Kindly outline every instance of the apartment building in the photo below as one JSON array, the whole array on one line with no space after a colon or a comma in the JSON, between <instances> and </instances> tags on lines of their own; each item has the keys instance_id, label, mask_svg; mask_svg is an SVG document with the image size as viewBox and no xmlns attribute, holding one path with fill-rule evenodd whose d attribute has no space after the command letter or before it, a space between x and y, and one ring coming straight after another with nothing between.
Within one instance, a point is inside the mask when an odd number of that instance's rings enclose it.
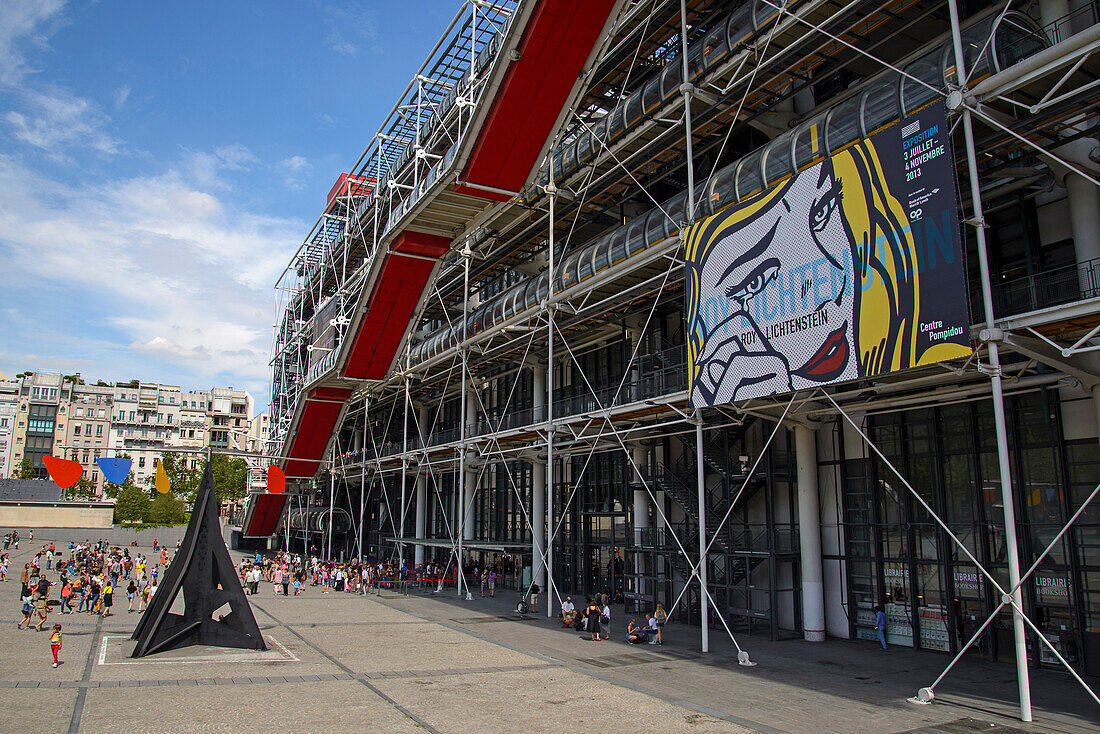
<instances>
[{"instance_id":1,"label":"apartment building","mask_svg":"<svg viewBox=\"0 0 1100 734\"><path fill-rule=\"evenodd\" d=\"M134 381L129 383L119 383L113 389L113 422L111 428L111 446L115 454L126 453L132 458L135 481L142 484L155 474L155 460L164 452L178 446L181 427L180 422L183 394L179 386Z\"/></svg>"},{"instance_id":2,"label":"apartment building","mask_svg":"<svg viewBox=\"0 0 1100 734\"><path fill-rule=\"evenodd\" d=\"M210 409L208 413L210 421L209 445L213 448L248 450L253 406L253 397L246 391L230 388L213 388L210 392Z\"/></svg>"},{"instance_id":3,"label":"apartment building","mask_svg":"<svg viewBox=\"0 0 1100 734\"><path fill-rule=\"evenodd\" d=\"M19 384L15 381L9 380L0 373L0 478L9 477L12 471L12 450L18 403Z\"/></svg>"},{"instance_id":4,"label":"apartment building","mask_svg":"<svg viewBox=\"0 0 1100 734\"><path fill-rule=\"evenodd\" d=\"M72 384L68 420L63 447L63 457L81 462L84 470L84 476L95 483L98 491L102 494L104 479L95 459L108 456L113 413L114 388L106 383L91 385L78 380Z\"/></svg>"},{"instance_id":5,"label":"apartment building","mask_svg":"<svg viewBox=\"0 0 1100 734\"><path fill-rule=\"evenodd\" d=\"M58 372L37 371L16 376L19 387L17 408L11 453L11 471L15 472L26 458L31 461L35 477L44 479L48 475L41 458L48 455L61 456L65 435L72 385Z\"/></svg>"}]
</instances>

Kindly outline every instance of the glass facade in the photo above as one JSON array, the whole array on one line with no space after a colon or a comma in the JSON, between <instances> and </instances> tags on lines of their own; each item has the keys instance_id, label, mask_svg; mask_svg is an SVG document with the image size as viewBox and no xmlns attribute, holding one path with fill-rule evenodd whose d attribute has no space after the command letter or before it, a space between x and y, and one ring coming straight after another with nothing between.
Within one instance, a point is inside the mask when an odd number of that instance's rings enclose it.
<instances>
[{"instance_id":1,"label":"glass facade","mask_svg":"<svg viewBox=\"0 0 1100 734\"><path fill-rule=\"evenodd\" d=\"M952 653L964 647L998 603L999 594L977 568L968 553L986 567L1003 587L1008 588L1004 517L991 401L985 400L869 417L869 434L886 459L874 455L845 461L845 525L853 637L875 640L874 605L885 606L888 643ZM1055 538L1073 512L1095 488L1100 460L1100 445L1095 440L1064 442L1057 391L1043 389L1005 398L1022 570L1026 570ZM1086 511L1073 530L1057 541L1024 587L1024 605L1030 617L1069 662L1089 670L1100 664L1095 652L1100 631L1097 604L1100 600L1100 507ZM1012 660L1014 652L1010 610L1003 609L968 651L993 659ZM1058 663L1049 650L1029 639L1029 657L1039 664ZM946 529L935 522L929 510L943 518ZM895 469L910 483L911 492L899 478Z\"/></svg>"}]
</instances>

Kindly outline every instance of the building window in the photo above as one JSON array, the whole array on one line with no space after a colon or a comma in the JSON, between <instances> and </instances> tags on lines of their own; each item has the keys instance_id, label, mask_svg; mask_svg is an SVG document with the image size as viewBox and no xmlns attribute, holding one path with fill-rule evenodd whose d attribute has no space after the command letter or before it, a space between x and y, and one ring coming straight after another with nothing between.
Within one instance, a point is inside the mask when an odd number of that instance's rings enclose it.
<instances>
[{"instance_id":1,"label":"building window","mask_svg":"<svg viewBox=\"0 0 1100 734\"><path fill-rule=\"evenodd\" d=\"M103 426L104 425L100 424L96 426L96 436L98 437L102 437L103 435Z\"/></svg>"},{"instance_id":2,"label":"building window","mask_svg":"<svg viewBox=\"0 0 1100 734\"><path fill-rule=\"evenodd\" d=\"M98 412L98 417L101 418L101 419L105 417L105 410L103 409L99 409Z\"/></svg>"},{"instance_id":3,"label":"building window","mask_svg":"<svg viewBox=\"0 0 1100 734\"><path fill-rule=\"evenodd\" d=\"M81 434L81 425L79 424L74 424L74 428L73 435L76 436L80 436Z\"/></svg>"},{"instance_id":4,"label":"building window","mask_svg":"<svg viewBox=\"0 0 1100 734\"><path fill-rule=\"evenodd\" d=\"M136 415L135 411L130 411L129 414L129 420L134 422Z\"/></svg>"},{"instance_id":5,"label":"building window","mask_svg":"<svg viewBox=\"0 0 1100 734\"><path fill-rule=\"evenodd\" d=\"M139 468L144 468L145 466L145 457L139 457L139 461L138 462Z\"/></svg>"},{"instance_id":6,"label":"building window","mask_svg":"<svg viewBox=\"0 0 1100 734\"><path fill-rule=\"evenodd\" d=\"M83 408L77 406L76 411L76 415L79 417L83 416Z\"/></svg>"}]
</instances>

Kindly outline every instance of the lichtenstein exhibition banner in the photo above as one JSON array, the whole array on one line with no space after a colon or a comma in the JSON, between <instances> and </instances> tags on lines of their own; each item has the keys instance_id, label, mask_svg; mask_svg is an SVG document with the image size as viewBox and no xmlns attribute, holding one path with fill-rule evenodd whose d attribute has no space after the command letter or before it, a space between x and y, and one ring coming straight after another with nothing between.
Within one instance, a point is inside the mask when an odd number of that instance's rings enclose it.
<instances>
[{"instance_id":1,"label":"lichtenstein exhibition banner","mask_svg":"<svg viewBox=\"0 0 1100 734\"><path fill-rule=\"evenodd\" d=\"M971 351L965 265L961 248L950 137L943 103L935 103L735 206L699 222L688 229L685 261L687 286L688 361L691 407L716 405L888 373L969 355Z\"/></svg>"}]
</instances>

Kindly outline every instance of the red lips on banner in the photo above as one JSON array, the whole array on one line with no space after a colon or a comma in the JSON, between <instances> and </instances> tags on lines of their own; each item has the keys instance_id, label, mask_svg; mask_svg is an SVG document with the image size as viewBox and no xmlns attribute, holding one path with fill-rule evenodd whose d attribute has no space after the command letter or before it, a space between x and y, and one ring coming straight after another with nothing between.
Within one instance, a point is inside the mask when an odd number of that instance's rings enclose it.
<instances>
[{"instance_id":1,"label":"red lips on banner","mask_svg":"<svg viewBox=\"0 0 1100 734\"><path fill-rule=\"evenodd\" d=\"M73 485L83 474L83 467L79 462L71 460L66 460L51 456L43 456L42 461L54 482L62 489L67 489Z\"/></svg>"},{"instance_id":2,"label":"red lips on banner","mask_svg":"<svg viewBox=\"0 0 1100 734\"><path fill-rule=\"evenodd\" d=\"M286 485L286 480L285 473L278 467L274 465L270 465L267 470L267 483L269 492L277 494L284 492Z\"/></svg>"}]
</instances>

